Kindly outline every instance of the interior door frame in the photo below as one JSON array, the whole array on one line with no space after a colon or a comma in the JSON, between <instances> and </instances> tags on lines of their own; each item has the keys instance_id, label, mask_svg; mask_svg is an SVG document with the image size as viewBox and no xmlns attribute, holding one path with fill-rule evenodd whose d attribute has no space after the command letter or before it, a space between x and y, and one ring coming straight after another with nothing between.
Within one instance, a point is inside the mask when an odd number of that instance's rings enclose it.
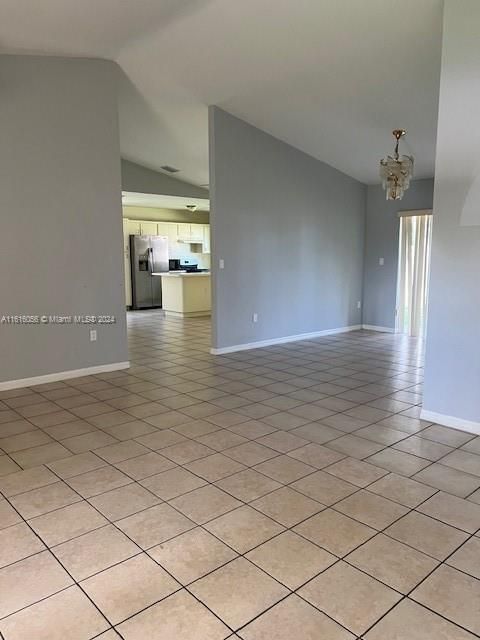
<instances>
[{"instance_id":1,"label":"interior door frame","mask_svg":"<svg viewBox=\"0 0 480 640\"><path fill-rule=\"evenodd\" d=\"M399 313L399 307L401 296L401 286L402 282L401 265L402 254L401 256L402 245L401 224L401 217L408 217L428 215L433 215L433 209L421 209L415 210L401 210L396 213L399 221L398 230L398 237L397 244L398 248L397 271L396 296L395 309L395 333L401 333L399 323L400 314Z\"/></svg>"}]
</instances>

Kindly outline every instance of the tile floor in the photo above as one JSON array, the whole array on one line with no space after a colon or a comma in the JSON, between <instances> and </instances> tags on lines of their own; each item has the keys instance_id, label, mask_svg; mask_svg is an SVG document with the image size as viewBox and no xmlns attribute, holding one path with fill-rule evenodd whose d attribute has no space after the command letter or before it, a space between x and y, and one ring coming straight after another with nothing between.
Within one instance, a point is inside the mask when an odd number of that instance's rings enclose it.
<instances>
[{"instance_id":1,"label":"tile floor","mask_svg":"<svg viewBox=\"0 0 480 640\"><path fill-rule=\"evenodd\" d=\"M295 636L303 640L466 640L480 635L480 438L419 420L422 392L422 353L416 341L392 335L358 332L217 357L208 354L210 324L206 319L165 320L159 311L129 314L130 370L0 393L0 630L5 640L157 640L288 640Z\"/></svg>"}]
</instances>

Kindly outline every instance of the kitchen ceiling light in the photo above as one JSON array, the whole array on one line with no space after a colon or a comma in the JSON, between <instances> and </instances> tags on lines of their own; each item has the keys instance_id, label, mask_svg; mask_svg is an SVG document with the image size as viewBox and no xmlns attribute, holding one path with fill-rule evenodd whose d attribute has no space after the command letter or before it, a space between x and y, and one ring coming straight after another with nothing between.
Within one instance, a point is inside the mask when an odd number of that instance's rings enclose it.
<instances>
[{"instance_id":1,"label":"kitchen ceiling light","mask_svg":"<svg viewBox=\"0 0 480 640\"><path fill-rule=\"evenodd\" d=\"M195 204L190 204L186 205L186 207L189 211L194 212L197 210L197 205Z\"/></svg>"},{"instance_id":2,"label":"kitchen ceiling light","mask_svg":"<svg viewBox=\"0 0 480 640\"><path fill-rule=\"evenodd\" d=\"M402 129L397 129L392 132L396 140L396 143L393 157L389 155L380 160L380 176L382 180L382 185L386 192L386 200L400 200L409 186L410 181L413 175L413 170L414 160L412 156L400 156L398 150L400 140L407 132Z\"/></svg>"}]
</instances>

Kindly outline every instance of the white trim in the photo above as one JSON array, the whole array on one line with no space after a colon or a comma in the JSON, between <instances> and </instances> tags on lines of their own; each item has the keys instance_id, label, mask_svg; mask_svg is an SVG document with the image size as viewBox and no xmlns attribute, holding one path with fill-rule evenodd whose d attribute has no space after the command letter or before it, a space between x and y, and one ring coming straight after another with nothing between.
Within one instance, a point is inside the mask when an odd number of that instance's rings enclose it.
<instances>
[{"instance_id":1,"label":"white trim","mask_svg":"<svg viewBox=\"0 0 480 640\"><path fill-rule=\"evenodd\" d=\"M363 323L362 327L365 331L366 330L389 333L395 333L395 329L394 328L381 326L364 324Z\"/></svg>"},{"instance_id":2,"label":"white trim","mask_svg":"<svg viewBox=\"0 0 480 640\"><path fill-rule=\"evenodd\" d=\"M472 421L427 410L422 409L420 415L420 419L432 422L459 430L478 435L480 435L480 422Z\"/></svg>"},{"instance_id":3,"label":"white trim","mask_svg":"<svg viewBox=\"0 0 480 640\"><path fill-rule=\"evenodd\" d=\"M314 338L330 335L360 330L363 325L352 325L352 326L330 329L314 332L294 335L248 343L241 344L220 348L211 348L210 353L214 355L220 355L240 351L260 348L274 345L287 343L296 341L307 340Z\"/></svg>"},{"instance_id":4,"label":"white trim","mask_svg":"<svg viewBox=\"0 0 480 640\"><path fill-rule=\"evenodd\" d=\"M15 380L0 382L0 391L4 391L19 388L27 387L70 379L85 376L125 369L130 368L130 361L120 362L90 367L74 370L59 372Z\"/></svg>"},{"instance_id":5,"label":"white trim","mask_svg":"<svg viewBox=\"0 0 480 640\"><path fill-rule=\"evenodd\" d=\"M433 215L433 210L431 209L426 209L424 210L406 210L398 211L397 214L398 217L409 217L414 216L429 215Z\"/></svg>"}]
</instances>

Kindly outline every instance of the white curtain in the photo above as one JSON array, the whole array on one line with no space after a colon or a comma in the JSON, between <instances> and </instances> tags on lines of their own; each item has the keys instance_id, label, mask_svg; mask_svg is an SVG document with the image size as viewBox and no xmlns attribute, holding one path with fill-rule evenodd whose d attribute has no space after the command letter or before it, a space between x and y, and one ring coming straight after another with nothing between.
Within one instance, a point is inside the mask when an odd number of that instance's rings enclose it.
<instances>
[{"instance_id":1,"label":"white curtain","mask_svg":"<svg viewBox=\"0 0 480 640\"><path fill-rule=\"evenodd\" d=\"M400 217L400 244L399 277L397 331L411 336L424 336L426 327L431 237L432 215L405 215Z\"/></svg>"}]
</instances>

